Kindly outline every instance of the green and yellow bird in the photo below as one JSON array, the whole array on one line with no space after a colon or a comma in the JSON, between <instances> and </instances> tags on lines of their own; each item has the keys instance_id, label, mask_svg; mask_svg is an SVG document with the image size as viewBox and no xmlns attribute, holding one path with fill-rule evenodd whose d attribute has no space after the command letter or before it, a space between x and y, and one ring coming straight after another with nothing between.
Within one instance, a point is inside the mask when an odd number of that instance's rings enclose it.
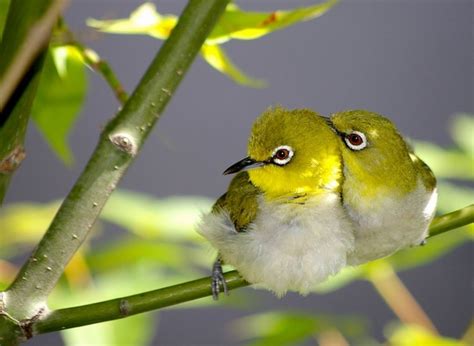
<instances>
[{"instance_id":1,"label":"green and yellow bird","mask_svg":"<svg viewBox=\"0 0 474 346\"><path fill-rule=\"evenodd\" d=\"M288 110L281 107L267 109L258 119L253 126L248 144L248 156L227 169L224 174L237 174L231 182L227 192L218 199L211 212L203 217L198 230L218 250L219 256L214 265L212 286L214 298L218 297L221 285L227 293L221 262L234 266L247 281L270 290L282 297L288 290L306 294L318 284L348 265L355 265L386 256L402 248L423 243L436 206L436 181L430 169L414 154L390 121L382 116L363 110L344 111L327 118L307 109Z\"/></svg>"}]
</instances>

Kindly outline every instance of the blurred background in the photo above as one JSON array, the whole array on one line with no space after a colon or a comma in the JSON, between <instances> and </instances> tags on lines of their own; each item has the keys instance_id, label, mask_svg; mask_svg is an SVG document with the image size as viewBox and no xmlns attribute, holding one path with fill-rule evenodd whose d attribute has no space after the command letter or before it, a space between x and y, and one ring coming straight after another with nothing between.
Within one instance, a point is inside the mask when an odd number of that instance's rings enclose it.
<instances>
[{"instance_id":1,"label":"blurred background","mask_svg":"<svg viewBox=\"0 0 474 346\"><path fill-rule=\"evenodd\" d=\"M193 224L226 189L230 179L220 174L228 165L245 156L247 139L253 120L270 105L280 104L290 108L310 108L326 115L346 109L365 108L386 115L419 147L421 157L430 163L442 181L440 213L448 212L472 203L472 158L473 138L465 130L473 117L455 115L474 112L473 63L473 1L461 0L348 0L342 1L320 17L250 41L233 40L223 45L233 62L249 75L267 81L267 88L250 88L238 84L209 66L202 58L196 59L160 121L106 209L92 236L72 264L50 302L53 307L70 306L140 292L209 275L215 252L193 232ZM398 317L375 289L378 273L392 267L443 336L460 339L473 317L473 246L466 228L432 239L425 248L406 250L369 268L350 270L309 296L303 297L290 293L281 300L266 291L243 287L215 303L209 298L116 322L34 337L28 345L131 344L185 345L194 344L234 345L258 340L283 342L287 336L290 344L311 344L342 335L353 343L366 344L381 342L392 336L399 326ZM0 258L4 259L2 279L5 285L28 254L47 226L59 201L67 194L93 151L102 127L117 111L119 103L102 78L92 71L87 71L87 96L68 139L75 161L68 167L55 155L35 126L30 125L26 142L27 158L14 176L0 218L0 228L24 232L5 235L0 245ZM143 2L133 0L72 0L65 14L65 21L78 39L108 61L127 91L132 91L163 41L144 35L118 35L99 33L86 26L85 19L125 18ZM312 5L318 1L273 0L269 1L236 1L243 10L270 11ZM180 0L154 1L159 13L178 15L186 2Z\"/></svg>"}]
</instances>

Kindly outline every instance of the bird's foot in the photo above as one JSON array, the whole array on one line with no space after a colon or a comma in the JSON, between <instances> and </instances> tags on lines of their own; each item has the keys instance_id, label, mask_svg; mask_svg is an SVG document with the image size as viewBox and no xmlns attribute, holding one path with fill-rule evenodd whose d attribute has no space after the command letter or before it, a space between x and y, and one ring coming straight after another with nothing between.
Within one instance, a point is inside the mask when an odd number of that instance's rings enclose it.
<instances>
[{"instance_id":1,"label":"bird's foot","mask_svg":"<svg viewBox=\"0 0 474 346\"><path fill-rule=\"evenodd\" d=\"M228 292L227 286L224 275L223 274L222 266L222 262L220 258L218 258L214 263L212 269L212 282L211 280L212 295L214 300L218 300L219 294L221 292L220 287L222 286L223 291L226 295L230 294Z\"/></svg>"}]
</instances>

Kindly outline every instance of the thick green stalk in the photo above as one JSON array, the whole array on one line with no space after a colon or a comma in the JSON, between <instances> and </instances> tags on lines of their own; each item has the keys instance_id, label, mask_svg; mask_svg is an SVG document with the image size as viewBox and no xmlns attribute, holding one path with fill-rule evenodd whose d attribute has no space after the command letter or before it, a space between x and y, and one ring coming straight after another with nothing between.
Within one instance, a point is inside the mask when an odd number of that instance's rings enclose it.
<instances>
[{"instance_id":1,"label":"thick green stalk","mask_svg":"<svg viewBox=\"0 0 474 346\"><path fill-rule=\"evenodd\" d=\"M184 75L199 51L201 46L227 5L228 0L190 0L168 40L163 45L135 90L120 113L107 125L91 158L59 210L48 230L29 260L24 264L14 282L4 294L4 311L17 320L28 319L41 315L42 311L46 311L46 299L58 281L66 265L87 236L105 203L126 170L132 162Z\"/></svg>"},{"instance_id":2,"label":"thick green stalk","mask_svg":"<svg viewBox=\"0 0 474 346\"><path fill-rule=\"evenodd\" d=\"M47 45L51 33L51 29L56 21L65 1L59 0L48 0L42 1L28 0L11 1L0 47L0 147L0 204L2 203L12 175L25 157L23 144L29 117L33 101L39 81L44 57L43 53Z\"/></svg>"},{"instance_id":3,"label":"thick green stalk","mask_svg":"<svg viewBox=\"0 0 474 346\"><path fill-rule=\"evenodd\" d=\"M169 306L211 295L210 278L204 278L198 280L130 296L97 303L52 311L51 313L41 318L32 326L33 332L39 334L101 322L111 320L123 318L128 316ZM474 222L474 209L472 205L465 208L437 218L433 221L433 225L430 230L436 232L433 236ZM224 274L229 289L237 288L249 285L235 270ZM444 224L441 232L439 228L440 224ZM446 223L447 216L450 218L450 222ZM469 213L469 217L465 216Z\"/></svg>"}]
</instances>

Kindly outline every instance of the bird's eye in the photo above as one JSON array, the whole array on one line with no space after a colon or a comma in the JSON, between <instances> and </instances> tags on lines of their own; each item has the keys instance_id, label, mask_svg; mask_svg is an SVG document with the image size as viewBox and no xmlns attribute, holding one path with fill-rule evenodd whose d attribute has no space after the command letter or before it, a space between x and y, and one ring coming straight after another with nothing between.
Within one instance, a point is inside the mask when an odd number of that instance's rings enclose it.
<instances>
[{"instance_id":1,"label":"bird's eye","mask_svg":"<svg viewBox=\"0 0 474 346\"><path fill-rule=\"evenodd\" d=\"M287 164L292 158L294 154L294 152L292 148L288 146L278 146L274 151L272 155L272 162L278 165L282 166Z\"/></svg>"},{"instance_id":2,"label":"bird's eye","mask_svg":"<svg viewBox=\"0 0 474 346\"><path fill-rule=\"evenodd\" d=\"M348 147L353 150L359 150L364 149L367 145L367 141L365 136L362 132L356 131L352 132L352 133L345 135L344 139Z\"/></svg>"}]
</instances>

